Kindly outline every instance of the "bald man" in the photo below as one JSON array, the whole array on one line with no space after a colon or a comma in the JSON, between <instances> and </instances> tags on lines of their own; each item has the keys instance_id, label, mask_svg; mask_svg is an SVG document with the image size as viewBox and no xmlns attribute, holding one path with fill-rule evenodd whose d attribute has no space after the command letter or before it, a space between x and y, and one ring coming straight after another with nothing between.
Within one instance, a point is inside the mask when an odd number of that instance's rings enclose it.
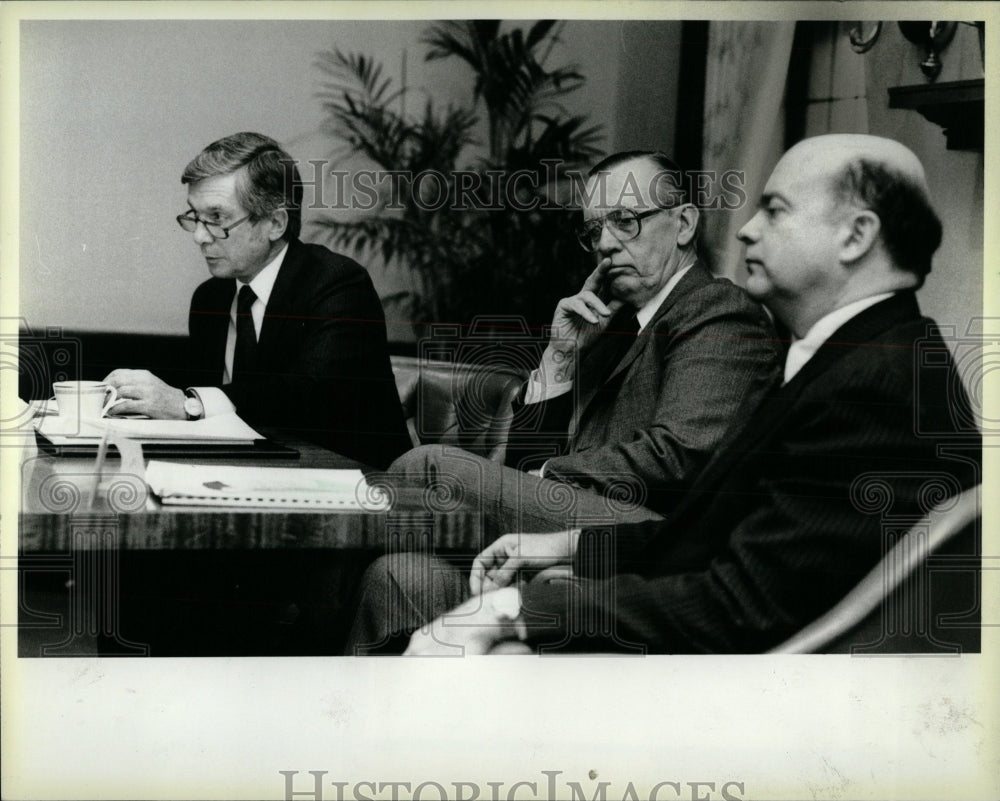
<instances>
[{"instance_id":1,"label":"bald man","mask_svg":"<svg viewBox=\"0 0 1000 801\"><path fill-rule=\"evenodd\" d=\"M837 135L806 139L786 153L770 177L755 215L737 234L745 244L749 294L764 302L793 335L781 386L772 391L744 429L724 443L685 498L665 520L602 529L501 537L475 559L468 587L440 582L431 600L470 598L411 637L407 653L484 653L509 641L522 641L539 650L613 650L726 653L759 652L776 645L838 602L883 557L885 520L917 520L930 503L980 481L980 439L965 391L947 346L919 310L915 293L923 283L942 234L918 159L901 144L877 137ZM414 620L431 620L441 609L418 608L412 599L397 599ZM522 585L530 571L547 571Z\"/></svg>"}]
</instances>

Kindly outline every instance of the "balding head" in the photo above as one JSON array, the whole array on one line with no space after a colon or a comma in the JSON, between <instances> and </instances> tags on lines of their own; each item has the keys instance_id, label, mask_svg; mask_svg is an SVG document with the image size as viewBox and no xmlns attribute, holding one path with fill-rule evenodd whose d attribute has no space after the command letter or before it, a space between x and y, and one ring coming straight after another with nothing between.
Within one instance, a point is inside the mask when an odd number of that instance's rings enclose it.
<instances>
[{"instance_id":1,"label":"balding head","mask_svg":"<svg viewBox=\"0 0 1000 801\"><path fill-rule=\"evenodd\" d=\"M940 243L941 225L930 204L922 166L913 153L897 142L870 136L830 135L803 140L783 156L767 181L758 212L741 230L737 236L747 245L746 262L749 274L746 286L751 295L765 303L797 335L802 337L812 324L833 310L873 295L920 287L930 267L931 256Z\"/></svg>"},{"instance_id":2,"label":"balding head","mask_svg":"<svg viewBox=\"0 0 1000 801\"><path fill-rule=\"evenodd\" d=\"M923 167L915 154L899 142L881 137L858 134L831 134L808 138L800 142L787 151L783 159L799 159L814 164L819 170L825 166L832 173L845 168L855 160L868 160L892 170L899 176L906 179L926 195L927 189Z\"/></svg>"},{"instance_id":3,"label":"balding head","mask_svg":"<svg viewBox=\"0 0 1000 801\"><path fill-rule=\"evenodd\" d=\"M875 136L855 134L832 134L803 140L788 151L778 165L822 180L831 191L832 197L849 206L870 210L878 216L881 225L880 238L887 255L897 269L916 274L921 285L931 266L931 259L941 242L941 223L931 205L924 169L916 155L899 142Z\"/></svg>"}]
</instances>

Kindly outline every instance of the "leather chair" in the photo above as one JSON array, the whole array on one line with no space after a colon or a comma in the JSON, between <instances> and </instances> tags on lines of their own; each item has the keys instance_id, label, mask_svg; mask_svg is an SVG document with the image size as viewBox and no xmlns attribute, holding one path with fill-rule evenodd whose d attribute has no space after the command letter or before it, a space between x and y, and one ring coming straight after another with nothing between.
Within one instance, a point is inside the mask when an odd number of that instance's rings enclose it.
<instances>
[{"instance_id":1,"label":"leather chair","mask_svg":"<svg viewBox=\"0 0 1000 801\"><path fill-rule=\"evenodd\" d=\"M513 414L511 404L523 385L526 375L513 370L392 355L391 361L401 402L414 445L429 444L454 445L488 459L503 462Z\"/></svg>"},{"instance_id":2,"label":"leather chair","mask_svg":"<svg viewBox=\"0 0 1000 801\"><path fill-rule=\"evenodd\" d=\"M896 542L877 565L834 607L769 653L850 653L854 655L907 653L954 654L980 651L981 600L980 583L981 568L980 507L981 486L975 486L937 505Z\"/></svg>"}]
</instances>

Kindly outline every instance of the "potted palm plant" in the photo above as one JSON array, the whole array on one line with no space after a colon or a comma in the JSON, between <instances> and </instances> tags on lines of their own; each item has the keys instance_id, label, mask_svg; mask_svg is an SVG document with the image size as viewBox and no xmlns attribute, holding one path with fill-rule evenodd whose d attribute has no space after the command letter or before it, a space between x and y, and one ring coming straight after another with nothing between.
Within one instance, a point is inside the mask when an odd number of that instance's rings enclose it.
<instances>
[{"instance_id":1,"label":"potted palm plant","mask_svg":"<svg viewBox=\"0 0 1000 801\"><path fill-rule=\"evenodd\" d=\"M499 21L449 21L432 24L422 36L427 60L456 59L471 67L472 105L437 105L429 98L414 115L404 109L409 86L395 86L374 58L335 50L321 54L317 64L327 78L320 93L327 116L324 130L395 177L393 203L383 203L378 213L349 221L318 221L330 246L378 254L388 263L403 264L413 278L406 314L425 325L436 322L467 324L476 316L522 315L533 327L548 323L555 300L578 286L588 267L588 258L575 244L573 230L578 212L554 199L554 177L583 167L599 154L600 128L589 124L586 115L570 115L561 102L585 82L573 65L549 66L563 24L548 20L503 32ZM476 141L480 120L485 122L486 142ZM468 157L477 144L480 155Z\"/></svg>"}]
</instances>

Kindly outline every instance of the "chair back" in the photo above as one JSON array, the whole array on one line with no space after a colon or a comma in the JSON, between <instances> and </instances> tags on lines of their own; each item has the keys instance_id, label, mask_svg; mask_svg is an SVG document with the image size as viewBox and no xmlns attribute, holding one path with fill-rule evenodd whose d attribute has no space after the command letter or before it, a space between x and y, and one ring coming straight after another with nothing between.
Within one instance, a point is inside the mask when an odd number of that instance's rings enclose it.
<instances>
[{"instance_id":1,"label":"chair back","mask_svg":"<svg viewBox=\"0 0 1000 801\"><path fill-rule=\"evenodd\" d=\"M439 444L454 445L488 459L503 462L513 414L512 403L527 377L513 370L392 355L391 360L400 399L414 445L425 444Z\"/></svg>"},{"instance_id":2,"label":"chair back","mask_svg":"<svg viewBox=\"0 0 1000 801\"><path fill-rule=\"evenodd\" d=\"M850 653L856 655L906 653L954 654L980 650L980 590L981 552L979 532L981 486L974 486L934 507L887 552L879 563L834 607L769 653Z\"/></svg>"}]
</instances>

